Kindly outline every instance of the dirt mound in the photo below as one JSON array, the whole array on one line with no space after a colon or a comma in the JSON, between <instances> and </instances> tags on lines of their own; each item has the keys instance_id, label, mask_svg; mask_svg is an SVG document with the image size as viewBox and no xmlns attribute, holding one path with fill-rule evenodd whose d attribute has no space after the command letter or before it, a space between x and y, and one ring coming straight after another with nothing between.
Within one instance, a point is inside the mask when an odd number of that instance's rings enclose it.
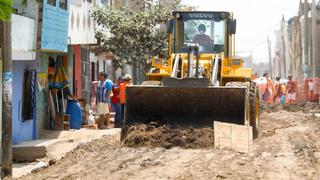
<instances>
[{"instance_id":1,"label":"dirt mound","mask_svg":"<svg viewBox=\"0 0 320 180\"><path fill-rule=\"evenodd\" d=\"M259 110L260 108L260 113L266 112L270 113L271 112L276 112L283 109L284 107L280 104L269 104L262 101L261 103L260 101L260 106Z\"/></svg>"},{"instance_id":2,"label":"dirt mound","mask_svg":"<svg viewBox=\"0 0 320 180\"><path fill-rule=\"evenodd\" d=\"M320 108L319 103L313 102L301 102L303 103L299 103L295 105L290 105L285 107L285 111L286 110L290 112L294 112L303 111L305 113L309 113L317 111L320 112Z\"/></svg>"},{"instance_id":3,"label":"dirt mound","mask_svg":"<svg viewBox=\"0 0 320 180\"><path fill-rule=\"evenodd\" d=\"M260 104L260 113L266 112L270 113L271 112L276 112L281 110L285 110L289 112L296 112L301 111L305 113L320 113L320 108L319 103L315 102L301 102L295 105L289 105L273 104L269 104L262 102Z\"/></svg>"},{"instance_id":4,"label":"dirt mound","mask_svg":"<svg viewBox=\"0 0 320 180\"><path fill-rule=\"evenodd\" d=\"M204 128L182 127L171 127L165 124L163 125L157 125L157 123L152 122L148 124L142 124L129 127L127 130L123 140L125 146L132 147L158 147L171 148L177 146L187 148L199 148L210 147L214 145L214 130L211 128Z\"/></svg>"}]
</instances>

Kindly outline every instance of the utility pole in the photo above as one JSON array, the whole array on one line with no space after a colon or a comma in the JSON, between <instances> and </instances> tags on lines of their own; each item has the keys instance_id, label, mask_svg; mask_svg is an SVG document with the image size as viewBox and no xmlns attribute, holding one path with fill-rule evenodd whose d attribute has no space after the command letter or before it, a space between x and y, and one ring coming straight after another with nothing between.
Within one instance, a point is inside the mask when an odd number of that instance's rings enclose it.
<instances>
[{"instance_id":1,"label":"utility pole","mask_svg":"<svg viewBox=\"0 0 320 180\"><path fill-rule=\"evenodd\" d=\"M1 180L5 177L12 176L12 62L11 57L12 59L11 50L11 23L7 21L0 21L0 50L1 48L0 58L2 59L3 67L2 78L3 76L2 83L2 139L1 170Z\"/></svg>"},{"instance_id":2,"label":"utility pole","mask_svg":"<svg viewBox=\"0 0 320 180\"><path fill-rule=\"evenodd\" d=\"M273 74L272 63L271 48L271 42L268 35L267 43L268 41L268 45L269 59L269 67L270 71L269 71L271 79L272 77L273 79Z\"/></svg>"},{"instance_id":3,"label":"utility pole","mask_svg":"<svg viewBox=\"0 0 320 180\"><path fill-rule=\"evenodd\" d=\"M285 42L285 30L286 32L285 26L285 22L284 15L281 22L281 26L282 42L282 53L283 57L282 55L283 60L282 58L284 69L284 77L287 77L287 64L286 51L286 47L287 49Z\"/></svg>"},{"instance_id":4,"label":"utility pole","mask_svg":"<svg viewBox=\"0 0 320 180\"><path fill-rule=\"evenodd\" d=\"M309 29L308 25L309 27L308 18L308 11L309 7L308 0L304 0L304 34L303 32L304 40L304 66L308 67L307 68L308 73L309 75L309 68L308 64L309 54Z\"/></svg>"},{"instance_id":5,"label":"utility pole","mask_svg":"<svg viewBox=\"0 0 320 180\"><path fill-rule=\"evenodd\" d=\"M318 56L318 48L317 46L318 40L317 29L318 31L317 18L316 1L314 0L312 0L312 76L313 78L318 77L318 71L317 67L319 63Z\"/></svg>"},{"instance_id":6,"label":"utility pole","mask_svg":"<svg viewBox=\"0 0 320 180\"><path fill-rule=\"evenodd\" d=\"M303 64L301 56L302 52L302 43L303 45L302 39L302 35L301 31L302 31L301 27L301 23L300 20L303 15L303 8L302 10L303 4L301 0L300 0L298 17L297 18L295 22L295 47L294 49L296 65L296 70L297 78L298 82L301 82L303 77Z\"/></svg>"}]
</instances>

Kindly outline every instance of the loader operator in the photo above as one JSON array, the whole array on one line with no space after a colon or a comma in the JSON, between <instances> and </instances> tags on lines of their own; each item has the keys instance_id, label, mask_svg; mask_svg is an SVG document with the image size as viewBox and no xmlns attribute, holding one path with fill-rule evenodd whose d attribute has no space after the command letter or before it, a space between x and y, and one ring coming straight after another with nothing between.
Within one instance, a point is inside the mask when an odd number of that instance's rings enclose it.
<instances>
[{"instance_id":1,"label":"loader operator","mask_svg":"<svg viewBox=\"0 0 320 180\"><path fill-rule=\"evenodd\" d=\"M205 50L206 50L210 49L209 50L213 48L213 41L210 36L209 37L206 33L205 35L206 27L204 24L200 24L198 27L199 34L195 35L194 39L193 40L194 43L198 43L202 48L203 46Z\"/></svg>"}]
</instances>

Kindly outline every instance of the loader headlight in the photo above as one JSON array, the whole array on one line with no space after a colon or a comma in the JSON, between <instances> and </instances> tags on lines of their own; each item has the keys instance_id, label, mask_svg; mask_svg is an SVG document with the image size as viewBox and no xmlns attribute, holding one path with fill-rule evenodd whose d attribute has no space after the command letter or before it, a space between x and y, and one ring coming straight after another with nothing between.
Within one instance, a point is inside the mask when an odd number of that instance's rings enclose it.
<instances>
[{"instance_id":1,"label":"loader headlight","mask_svg":"<svg viewBox=\"0 0 320 180\"><path fill-rule=\"evenodd\" d=\"M242 59L233 59L233 60L232 64L236 66L240 66L242 62Z\"/></svg>"}]
</instances>

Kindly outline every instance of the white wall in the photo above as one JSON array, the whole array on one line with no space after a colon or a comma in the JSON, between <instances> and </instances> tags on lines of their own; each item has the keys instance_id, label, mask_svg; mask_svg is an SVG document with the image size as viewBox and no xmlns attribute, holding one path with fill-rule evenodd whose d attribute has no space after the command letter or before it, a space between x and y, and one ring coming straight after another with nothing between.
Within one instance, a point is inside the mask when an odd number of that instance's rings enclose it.
<instances>
[{"instance_id":1,"label":"white wall","mask_svg":"<svg viewBox=\"0 0 320 180\"><path fill-rule=\"evenodd\" d=\"M96 43L95 34L95 24L94 20L90 17L90 10L93 6L93 3L84 2L81 0L71 0L73 1L69 1L69 17L68 38L68 44L70 45L85 44L94 44Z\"/></svg>"},{"instance_id":2,"label":"white wall","mask_svg":"<svg viewBox=\"0 0 320 180\"><path fill-rule=\"evenodd\" d=\"M92 62L96 63L98 58L99 57L95 56L95 54L91 52L90 53L90 57L89 55L90 59L89 57L90 61L91 62Z\"/></svg>"},{"instance_id":3,"label":"white wall","mask_svg":"<svg viewBox=\"0 0 320 180\"><path fill-rule=\"evenodd\" d=\"M12 60L35 60L35 53L34 51L35 47L36 33L35 24L36 24L34 19L29 18L22 16L16 15L12 15L12 33L11 31L12 39L12 50L13 48L12 55Z\"/></svg>"},{"instance_id":4,"label":"white wall","mask_svg":"<svg viewBox=\"0 0 320 180\"><path fill-rule=\"evenodd\" d=\"M26 7L21 4L22 0L13 0L13 8L17 10L17 14L21 16L13 15L12 16L12 44L13 48L12 55L12 60L35 60L35 52L32 51L36 49L36 41L38 15L38 7L39 9L38 2L35 1L37 0L28 0ZM33 45L29 44L33 41ZM18 24L20 23L25 23L23 24ZM33 24L33 27L30 26ZM24 42L19 42L19 41L23 41Z\"/></svg>"}]
</instances>

